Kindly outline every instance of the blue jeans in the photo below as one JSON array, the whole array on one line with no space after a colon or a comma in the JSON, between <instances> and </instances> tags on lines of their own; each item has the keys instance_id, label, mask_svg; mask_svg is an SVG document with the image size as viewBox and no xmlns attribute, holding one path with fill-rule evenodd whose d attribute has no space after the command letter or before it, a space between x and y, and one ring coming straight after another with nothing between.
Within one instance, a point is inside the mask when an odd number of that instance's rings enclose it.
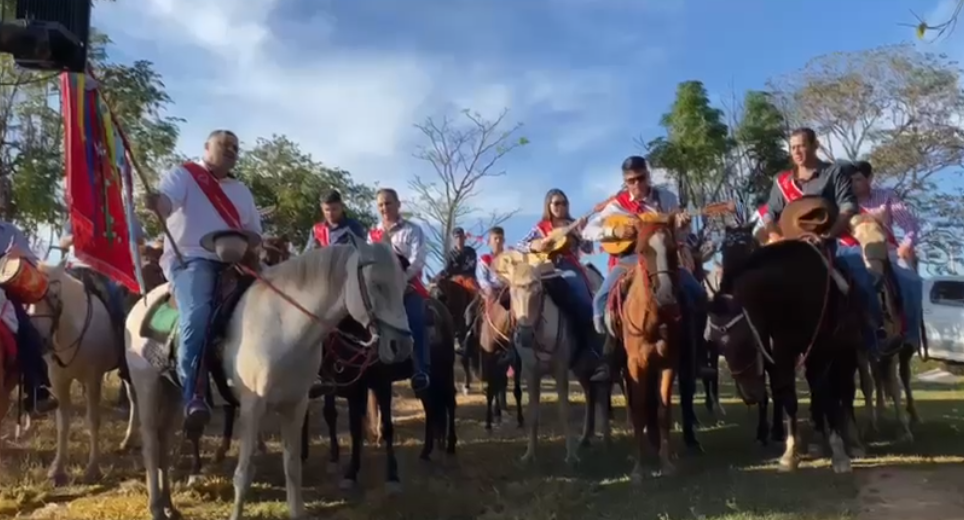
<instances>
[{"instance_id":1,"label":"blue jeans","mask_svg":"<svg viewBox=\"0 0 964 520\"><path fill-rule=\"evenodd\" d=\"M923 289L922 278L912 270L899 265L895 262L891 262L900 293L907 326L904 339L906 343L918 348L921 340Z\"/></svg>"},{"instance_id":2,"label":"blue jeans","mask_svg":"<svg viewBox=\"0 0 964 520\"><path fill-rule=\"evenodd\" d=\"M867 324L866 320L862 322L863 334L866 346L871 353L878 353L877 331L883 326L883 312L876 294L873 275L867 269L862 256L862 249L858 246L844 246L837 243L836 252L837 263L843 266L851 277L862 302L863 308L867 310L872 324Z\"/></svg>"},{"instance_id":3,"label":"blue jeans","mask_svg":"<svg viewBox=\"0 0 964 520\"><path fill-rule=\"evenodd\" d=\"M599 289L593 299L593 317L599 317L604 316L606 305L614 283L618 280L622 273L633 267L637 261L637 255L633 254L621 258L619 263L606 275ZM680 268L679 278L682 295L684 299L683 305L688 309L695 309L703 307L699 303L704 302L707 297L703 288L691 273L684 269ZM700 320L705 328L706 316L701 319L697 318L695 326L699 327Z\"/></svg>"},{"instance_id":4,"label":"blue jeans","mask_svg":"<svg viewBox=\"0 0 964 520\"><path fill-rule=\"evenodd\" d=\"M16 314L18 325L18 329L16 334L17 350L25 385L32 390L36 390L40 387L49 385L49 378L46 363L43 357L43 340L22 305L15 302L11 302Z\"/></svg>"},{"instance_id":5,"label":"blue jeans","mask_svg":"<svg viewBox=\"0 0 964 520\"><path fill-rule=\"evenodd\" d=\"M198 371L202 361L209 325L213 310L214 293L220 272L224 265L219 262L205 259L186 259L186 265L176 265L172 271L173 292L179 311L179 344L177 352L177 372L181 382L185 402L203 398L204 385L200 383Z\"/></svg>"},{"instance_id":6,"label":"blue jeans","mask_svg":"<svg viewBox=\"0 0 964 520\"><path fill-rule=\"evenodd\" d=\"M569 259L561 259L557 264L558 269L565 272L564 279L568 287L573 300L572 304L576 313L580 316L584 316L587 320L592 316L593 310L593 298L582 268Z\"/></svg>"},{"instance_id":7,"label":"blue jeans","mask_svg":"<svg viewBox=\"0 0 964 520\"><path fill-rule=\"evenodd\" d=\"M415 372L428 373L429 356L427 352L425 324L425 301L423 297L414 291L409 290L406 293L403 301L413 339L413 357Z\"/></svg>"}]
</instances>

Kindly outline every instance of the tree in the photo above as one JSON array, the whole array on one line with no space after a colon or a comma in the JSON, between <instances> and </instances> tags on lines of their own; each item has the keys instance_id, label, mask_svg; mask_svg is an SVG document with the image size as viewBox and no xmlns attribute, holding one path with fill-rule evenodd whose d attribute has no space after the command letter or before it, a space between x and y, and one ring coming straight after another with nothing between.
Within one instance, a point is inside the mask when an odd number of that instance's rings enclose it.
<instances>
[{"instance_id":1,"label":"tree","mask_svg":"<svg viewBox=\"0 0 964 520\"><path fill-rule=\"evenodd\" d=\"M654 167L666 169L677 184L681 205L701 207L718 199L725 179L725 159L733 144L722 111L711 106L706 89L701 81L688 81L678 84L676 98L668 113L663 115L660 123L668 135L653 140L645 145L649 153L649 160ZM696 224L696 235L701 238L706 234L706 223L700 219Z\"/></svg>"},{"instance_id":2,"label":"tree","mask_svg":"<svg viewBox=\"0 0 964 520\"><path fill-rule=\"evenodd\" d=\"M338 168L330 168L315 160L295 143L283 135L274 135L269 139L259 138L253 148L242 151L235 169L236 174L249 186L259 207L274 206L274 210L265 230L269 234L286 234L293 244L301 246L307 241L312 226L320 219L319 196L332 189L338 189L345 202L347 212L367 226L375 224L375 217L370 210L374 205L374 191L371 187L353 182L349 172Z\"/></svg>"},{"instance_id":3,"label":"tree","mask_svg":"<svg viewBox=\"0 0 964 520\"><path fill-rule=\"evenodd\" d=\"M742 214L742 222L746 220L755 208L766 201L774 176L789 167L790 162L786 147L788 128L787 122L779 108L773 103L771 94L761 91L747 91L742 101L729 107L731 135L734 146L729 154L722 198L735 201Z\"/></svg>"},{"instance_id":4,"label":"tree","mask_svg":"<svg viewBox=\"0 0 964 520\"><path fill-rule=\"evenodd\" d=\"M918 39L924 39L928 31L937 32L935 40L947 35L953 32L964 7L964 0L955 0L952 10L946 18L935 25L931 25L916 14L914 15L917 19L918 23L914 25Z\"/></svg>"},{"instance_id":5,"label":"tree","mask_svg":"<svg viewBox=\"0 0 964 520\"><path fill-rule=\"evenodd\" d=\"M66 216L63 189L63 127L59 97L59 74L29 71L17 68L10 56L0 56L0 187L3 219L16 221L29 234L34 235L42 225L61 228ZM110 41L106 35L94 32L91 36L91 50L89 56L101 81L101 90L112 106L120 123L128 133L140 162L147 167L157 167L173 156L178 133L178 119L162 115L164 110L171 102L158 75L150 62L139 61L130 66L112 63L108 55Z\"/></svg>"},{"instance_id":6,"label":"tree","mask_svg":"<svg viewBox=\"0 0 964 520\"><path fill-rule=\"evenodd\" d=\"M942 233L938 231L957 227L964 216L964 198L943 188L949 180L959 178L961 165L964 161L964 134L959 126L964 114L964 96L959 81L960 72L956 63L941 55L919 52L908 46L894 46L849 53L837 53L815 58L800 71L770 83L787 110L787 117L797 125L810 126L822 137L831 155L850 160L869 157L874 167L878 182L894 188L922 217L926 224L922 237L922 260L940 268L936 263L949 255L959 258L962 245L957 233ZM841 150L832 150L835 142Z\"/></svg>"},{"instance_id":7,"label":"tree","mask_svg":"<svg viewBox=\"0 0 964 520\"><path fill-rule=\"evenodd\" d=\"M505 175L505 171L499 168L499 161L512 151L529 143L528 139L517 134L522 125L518 123L506 129L508 109L503 110L495 119L489 120L467 109L461 111L462 119L458 120L446 115L437 120L431 117L415 126L424 136L427 143L416 150L414 157L427 162L432 166L434 179L416 175L409 185L415 193L414 200L409 202L412 213L428 225L431 251L436 260L441 261L451 246L451 232L457 225L465 226L465 221L478 213L478 208L472 206L472 201L479 193L485 180ZM490 213L487 223L489 227L502 223L517 211ZM476 227L485 227L480 219Z\"/></svg>"}]
</instances>

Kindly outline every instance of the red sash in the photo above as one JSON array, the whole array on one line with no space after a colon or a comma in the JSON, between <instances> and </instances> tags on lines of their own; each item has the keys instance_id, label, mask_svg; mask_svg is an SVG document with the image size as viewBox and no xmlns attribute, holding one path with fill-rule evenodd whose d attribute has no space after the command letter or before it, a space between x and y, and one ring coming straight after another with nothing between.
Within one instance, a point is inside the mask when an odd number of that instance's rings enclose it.
<instances>
[{"instance_id":1,"label":"red sash","mask_svg":"<svg viewBox=\"0 0 964 520\"><path fill-rule=\"evenodd\" d=\"M490 267L491 267L491 263L493 259L492 255L488 253L487 253L480 256L480 260L485 266Z\"/></svg>"},{"instance_id":2,"label":"red sash","mask_svg":"<svg viewBox=\"0 0 964 520\"><path fill-rule=\"evenodd\" d=\"M182 165L191 175L197 183L216 211L228 227L239 230L242 229L239 213L236 207L229 197L225 194L218 181L207 169L196 163L192 162L187 162Z\"/></svg>"},{"instance_id":3,"label":"red sash","mask_svg":"<svg viewBox=\"0 0 964 520\"><path fill-rule=\"evenodd\" d=\"M786 203L792 202L804 196L804 194L793 180L793 171L787 171L780 174L777 181L779 187L785 199ZM859 246L859 242L850 234L845 232L838 237L838 241L843 245L848 246ZM887 229L888 238L888 242L896 245L896 241L893 236L891 230ZM859 212L866 213L862 207ZM766 212L766 205L761 208Z\"/></svg>"},{"instance_id":4,"label":"red sash","mask_svg":"<svg viewBox=\"0 0 964 520\"><path fill-rule=\"evenodd\" d=\"M409 280L409 284L415 291L418 294L424 298L429 298L430 295L422 280L422 272L420 271ZM370 230L369 234L371 242L376 243L381 242L384 236L384 229L376 227Z\"/></svg>"},{"instance_id":5,"label":"red sash","mask_svg":"<svg viewBox=\"0 0 964 520\"><path fill-rule=\"evenodd\" d=\"M579 257L570 248L570 250L563 252L561 256L568 260L578 267L584 281L590 289L590 293L592 293L588 275L585 270L585 268L579 260ZM548 237L554 228L551 221L547 220L543 220L538 223L536 227L544 237Z\"/></svg>"},{"instance_id":6,"label":"red sash","mask_svg":"<svg viewBox=\"0 0 964 520\"><path fill-rule=\"evenodd\" d=\"M769 205L765 204L758 208L757 212L758 218L760 219L761 223L766 215L767 215L768 211L768 206Z\"/></svg>"},{"instance_id":7,"label":"red sash","mask_svg":"<svg viewBox=\"0 0 964 520\"><path fill-rule=\"evenodd\" d=\"M325 247L330 245L330 235L328 226L323 222L321 222L316 224L313 228L313 234L320 247Z\"/></svg>"}]
</instances>

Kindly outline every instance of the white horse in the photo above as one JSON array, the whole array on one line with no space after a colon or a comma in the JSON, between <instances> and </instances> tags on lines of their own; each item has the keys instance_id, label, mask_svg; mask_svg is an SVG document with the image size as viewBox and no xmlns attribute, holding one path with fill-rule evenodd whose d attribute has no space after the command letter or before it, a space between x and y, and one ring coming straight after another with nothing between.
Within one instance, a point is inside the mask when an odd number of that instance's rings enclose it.
<instances>
[{"instance_id":1,"label":"white horse","mask_svg":"<svg viewBox=\"0 0 964 520\"><path fill-rule=\"evenodd\" d=\"M55 265L40 264L37 269L46 275L50 287L42 300L28 307L27 311L40 336L47 342L50 351L45 355L53 395L60 402L55 414L57 433L56 453L48 473L54 484L59 486L67 483L66 465L70 422L71 385L78 380L85 388L86 419L90 437L89 459L83 475L85 482L95 482L100 476L98 461L100 456L99 445L100 405L104 374L118 367L121 360L122 347L114 331L110 316L102 301L84 287L83 283L66 272L64 262Z\"/></svg>"},{"instance_id":2,"label":"white horse","mask_svg":"<svg viewBox=\"0 0 964 520\"><path fill-rule=\"evenodd\" d=\"M284 444L284 466L290 518L305 518L306 512L302 496L301 429L308 403L308 391L322 362L322 341L349 315L372 332L371 348L377 345L377 354L382 362L393 363L411 354L412 342L402 301L406 278L395 255L387 244L349 246L332 246L314 250L267 269L241 298L226 329L221 361L240 405L241 427L239 458L234 478L235 500L231 520L241 520L245 499L252 482L252 460L262 419L269 408L281 415L280 426ZM169 472L173 429L180 421L180 394L147 359L146 351L154 340L140 337L141 323L152 304L167 294L169 285L161 285L146 296L147 305L136 305L127 320L127 358L137 398L151 515L154 520L166 519L179 516L171 501Z\"/></svg>"}]
</instances>

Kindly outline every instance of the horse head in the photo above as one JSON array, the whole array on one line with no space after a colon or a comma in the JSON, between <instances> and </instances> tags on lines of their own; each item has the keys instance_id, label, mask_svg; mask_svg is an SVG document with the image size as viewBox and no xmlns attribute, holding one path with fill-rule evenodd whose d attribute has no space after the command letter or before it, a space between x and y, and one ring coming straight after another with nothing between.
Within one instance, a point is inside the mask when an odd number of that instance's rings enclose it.
<instances>
[{"instance_id":1,"label":"horse head","mask_svg":"<svg viewBox=\"0 0 964 520\"><path fill-rule=\"evenodd\" d=\"M515 251L506 251L498 256L493 262L495 272L507 282L511 302L510 309L515 324L514 341L517 346L525 348L532 348L535 338L536 324L542 314L545 297L543 281L561 276L550 262L539 256Z\"/></svg>"},{"instance_id":2,"label":"horse head","mask_svg":"<svg viewBox=\"0 0 964 520\"><path fill-rule=\"evenodd\" d=\"M287 236L283 235L278 237L265 237L261 253L261 258L262 262L269 266L276 265L290 258L289 243Z\"/></svg>"},{"instance_id":3,"label":"horse head","mask_svg":"<svg viewBox=\"0 0 964 520\"><path fill-rule=\"evenodd\" d=\"M870 214L857 214L850 218L850 224L853 236L860 245L864 262L870 272L879 276L883 275L885 266L889 259L887 242L888 234L882 223Z\"/></svg>"},{"instance_id":4,"label":"horse head","mask_svg":"<svg viewBox=\"0 0 964 520\"><path fill-rule=\"evenodd\" d=\"M355 252L350 259L348 282L345 294L346 305L352 318L372 333L371 345L377 345L380 360L386 364L392 364L408 358L412 354L413 341L403 303L403 299L407 284L404 272L396 255L389 245L380 243L370 245L357 240L354 244Z\"/></svg>"},{"instance_id":5,"label":"horse head","mask_svg":"<svg viewBox=\"0 0 964 520\"><path fill-rule=\"evenodd\" d=\"M744 265L753 253L765 240L761 242L760 237L755 234L753 223L734 226L727 226L724 231L724 235L721 248L721 263L722 273L719 283L720 292L729 294L732 290L730 277Z\"/></svg>"},{"instance_id":6,"label":"horse head","mask_svg":"<svg viewBox=\"0 0 964 520\"><path fill-rule=\"evenodd\" d=\"M659 307L677 305L677 283L679 267L679 259L673 224L673 215L646 214L640 216L640 220L636 224L637 233L636 252L640 260L638 264L647 280L653 282L652 293Z\"/></svg>"},{"instance_id":7,"label":"horse head","mask_svg":"<svg viewBox=\"0 0 964 520\"><path fill-rule=\"evenodd\" d=\"M48 348L53 344L55 336L61 328L65 310L83 308L82 300L85 296L85 290L82 282L71 276L67 271L64 261L57 264L37 264L38 271L47 279L48 285L46 294L38 301L28 306L26 310L34 322L38 331Z\"/></svg>"},{"instance_id":8,"label":"horse head","mask_svg":"<svg viewBox=\"0 0 964 520\"><path fill-rule=\"evenodd\" d=\"M718 293L710 302L708 310L708 339L725 358L739 394L747 405L757 404L766 398L766 380L761 352L750 323L740 304L730 294Z\"/></svg>"}]
</instances>

